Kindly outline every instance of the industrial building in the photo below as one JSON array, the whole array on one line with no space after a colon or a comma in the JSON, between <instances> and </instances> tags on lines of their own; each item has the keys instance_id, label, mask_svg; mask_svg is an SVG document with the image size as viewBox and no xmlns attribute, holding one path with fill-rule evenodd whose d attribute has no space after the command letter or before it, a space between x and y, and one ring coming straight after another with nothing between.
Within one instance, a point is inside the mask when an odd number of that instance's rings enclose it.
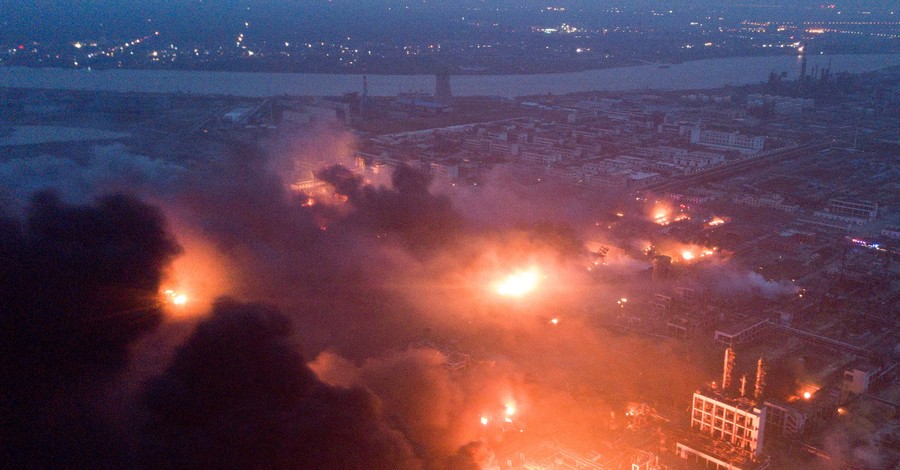
<instances>
[{"instance_id":1,"label":"industrial building","mask_svg":"<svg viewBox=\"0 0 900 470\"><path fill-rule=\"evenodd\" d=\"M721 385L713 383L693 394L690 426L692 433L676 443L676 455L680 458L693 461L707 468L735 470L757 470L767 468L767 460L762 453L767 419L767 407L761 404L766 382L766 364L761 357L758 362L753 392L750 396L746 375L741 375L739 389L735 395L733 384L735 353L730 347L725 350Z\"/></svg>"},{"instance_id":2,"label":"industrial building","mask_svg":"<svg viewBox=\"0 0 900 470\"><path fill-rule=\"evenodd\" d=\"M758 407L749 400L733 400L708 392L696 392L693 397L691 428L697 430L714 438L724 440L737 448L745 450L756 456L761 455L766 418L766 407Z\"/></svg>"}]
</instances>

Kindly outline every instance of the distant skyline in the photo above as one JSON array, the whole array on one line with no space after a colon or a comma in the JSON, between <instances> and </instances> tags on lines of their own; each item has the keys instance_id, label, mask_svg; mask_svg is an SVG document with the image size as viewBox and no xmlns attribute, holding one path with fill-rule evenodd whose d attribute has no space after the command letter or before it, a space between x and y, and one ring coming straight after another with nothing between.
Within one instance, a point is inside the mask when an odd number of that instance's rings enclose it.
<instances>
[{"instance_id":1,"label":"distant skyline","mask_svg":"<svg viewBox=\"0 0 900 470\"><path fill-rule=\"evenodd\" d=\"M174 36L207 36L230 31L242 22L251 21L262 30L299 33L304 31L333 32L343 35L356 33L366 35L392 28L391 34L410 34L413 30L431 34L443 32L457 17L457 13L468 11L479 16L504 19L511 22L524 20L545 7L557 7L602 16L602 10L612 7L631 9L662 7L732 9L745 12L761 11L778 16L796 15L798 11L781 11L764 7L769 5L790 10L803 9L802 15L819 15L833 10L818 8L827 2L809 0L749 2L712 0L703 2L680 0L657 1L585 0L464 0L451 2L399 0L314 0L292 1L234 0L163 0L152 2L133 0L99 0L87 2L72 0L49 2L37 0L12 1L2 0L0 6L5 15L0 22L0 39L10 40L14 38L43 41L56 40L69 37L129 35L155 28L162 28ZM872 15L891 14L891 2L836 2L834 10L847 10L844 14L852 14L857 10L868 10ZM550 11L561 18L568 16L566 11ZM595 21L600 18L579 16L579 20ZM502 12L490 11L497 8L510 10ZM374 16L379 18L374 24L371 20Z\"/></svg>"}]
</instances>

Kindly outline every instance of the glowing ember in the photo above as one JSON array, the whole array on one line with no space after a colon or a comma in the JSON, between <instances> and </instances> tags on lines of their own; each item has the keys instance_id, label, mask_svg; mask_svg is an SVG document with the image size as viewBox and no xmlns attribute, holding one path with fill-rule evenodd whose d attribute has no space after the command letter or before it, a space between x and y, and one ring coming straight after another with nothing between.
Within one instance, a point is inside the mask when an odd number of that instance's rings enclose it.
<instances>
[{"instance_id":1,"label":"glowing ember","mask_svg":"<svg viewBox=\"0 0 900 470\"><path fill-rule=\"evenodd\" d=\"M803 397L805 400L809 400L811 397L811 393L807 391L803 393Z\"/></svg>"},{"instance_id":2,"label":"glowing ember","mask_svg":"<svg viewBox=\"0 0 900 470\"><path fill-rule=\"evenodd\" d=\"M537 268L532 267L529 270L516 272L508 276L496 285L496 290L499 295L514 297L520 297L534 290L537 286L540 280L540 274Z\"/></svg>"},{"instance_id":3,"label":"glowing ember","mask_svg":"<svg viewBox=\"0 0 900 470\"><path fill-rule=\"evenodd\" d=\"M682 258L687 261L691 260L695 258L695 254L691 251L687 250L682 252Z\"/></svg>"},{"instance_id":4,"label":"glowing ember","mask_svg":"<svg viewBox=\"0 0 900 470\"><path fill-rule=\"evenodd\" d=\"M707 224L708 227L717 226L726 223L726 220L723 219L719 217L713 217Z\"/></svg>"}]
</instances>

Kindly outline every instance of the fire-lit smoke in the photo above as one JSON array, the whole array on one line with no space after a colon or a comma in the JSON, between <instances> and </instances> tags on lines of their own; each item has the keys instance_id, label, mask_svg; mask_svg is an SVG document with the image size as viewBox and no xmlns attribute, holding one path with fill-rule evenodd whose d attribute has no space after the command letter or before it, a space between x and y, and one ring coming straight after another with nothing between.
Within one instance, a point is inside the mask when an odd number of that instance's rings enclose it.
<instances>
[{"instance_id":1,"label":"fire-lit smoke","mask_svg":"<svg viewBox=\"0 0 900 470\"><path fill-rule=\"evenodd\" d=\"M212 244L178 220L173 227L183 248L183 254L175 259L165 272L161 283L164 300L167 305L164 310L171 318L178 319L201 316L208 312L217 297L229 294L239 295L241 291L235 288L230 278L232 269L228 263L228 257L215 248Z\"/></svg>"},{"instance_id":2,"label":"fire-lit smoke","mask_svg":"<svg viewBox=\"0 0 900 470\"><path fill-rule=\"evenodd\" d=\"M177 257L172 239L148 237L145 263L122 271L130 276L155 275L131 297L157 309L147 325L113 322L112 330L129 333L112 349L116 365L124 365L126 346L133 346L127 375L107 387L123 387L116 412L107 414L124 436L109 441L128 456L122 461L175 466L275 466L297 461L305 468L327 468L322 462L359 468L490 468L512 448L531 449L546 441L560 441L581 449L614 437L623 424L616 414L624 397L669 403L673 396L688 396L700 377L690 355L673 342L610 334L600 326L627 290L584 268L621 269L636 277L650 265L634 251L590 249L560 214L548 225L521 200L522 223L508 212L494 225L488 215L492 191L467 191L464 196L435 196L428 176L404 165L367 184L367 175L350 168L342 151L350 139L342 134L329 139L339 158L327 158L331 143L314 147L309 157L303 145L273 145L266 151L236 143L211 152L218 156L199 164L157 196L137 191L161 206L184 253ZM108 292L110 285L75 285L76 275L55 280L54 288L77 292ZM325 194L291 190L299 180L298 164ZM134 338L148 333L164 318L168 319L152 338L135 346ZM30 347L58 344L60 351L72 345L55 337ZM135 227L157 227L138 217ZM96 341L79 347L95 352ZM65 435L64 425L50 435ZM217 300L222 294L238 300Z\"/></svg>"}]
</instances>

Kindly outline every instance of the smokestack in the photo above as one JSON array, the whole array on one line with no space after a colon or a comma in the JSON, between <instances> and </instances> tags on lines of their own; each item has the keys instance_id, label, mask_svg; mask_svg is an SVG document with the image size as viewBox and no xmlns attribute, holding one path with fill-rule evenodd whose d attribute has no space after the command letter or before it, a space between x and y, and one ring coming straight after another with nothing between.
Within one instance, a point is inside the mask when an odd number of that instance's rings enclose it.
<instances>
[{"instance_id":1,"label":"smokestack","mask_svg":"<svg viewBox=\"0 0 900 470\"><path fill-rule=\"evenodd\" d=\"M760 357L758 361L757 370L756 380L755 384L754 397L757 401L760 400L764 392L765 385L766 373L765 367L766 367L765 361L763 357Z\"/></svg>"},{"instance_id":2,"label":"smokestack","mask_svg":"<svg viewBox=\"0 0 900 470\"><path fill-rule=\"evenodd\" d=\"M452 100L452 95L450 81L450 75L446 73L436 74L435 101L447 105L451 104Z\"/></svg>"},{"instance_id":3,"label":"smokestack","mask_svg":"<svg viewBox=\"0 0 900 470\"><path fill-rule=\"evenodd\" d=\"M747 379L746 374L742 374L740 381L740 397L742 398L746 397L746 387Z\"/></svg>"},{"instance_id":4,"label":"smokestack","mask_svg":"<svg viewBox=\"0 0 900 470\"><path fill-rule=\"evenodd\" d=\"M725 391L731 387L732 373L734 365L735 357L735 353L733 348L729 347L725 351L723 369L722 390Z\"/></svg>"},{"instance_id":5,"label":"smokestack","mask_svg":"<svg viewBox=\"0 0 900 470\"><path fill-rule=\"evenodd\" d=\"M802 54L801 65L799 80L802 82L806 79L807 65L807 59L806 54Z\"/></svg>"},{"instance_id":6,"label":"smokestack","mask_svg":"<svg viewBox=\"0 0 900 470\"><path fill-rule=\"evenodd\" d=\"M360 105L360 118L364 120L365 119L365 115L368 98L368 84L367 75L363 75L363 92L362 99Z\"/></svg>"}]
</instances>

